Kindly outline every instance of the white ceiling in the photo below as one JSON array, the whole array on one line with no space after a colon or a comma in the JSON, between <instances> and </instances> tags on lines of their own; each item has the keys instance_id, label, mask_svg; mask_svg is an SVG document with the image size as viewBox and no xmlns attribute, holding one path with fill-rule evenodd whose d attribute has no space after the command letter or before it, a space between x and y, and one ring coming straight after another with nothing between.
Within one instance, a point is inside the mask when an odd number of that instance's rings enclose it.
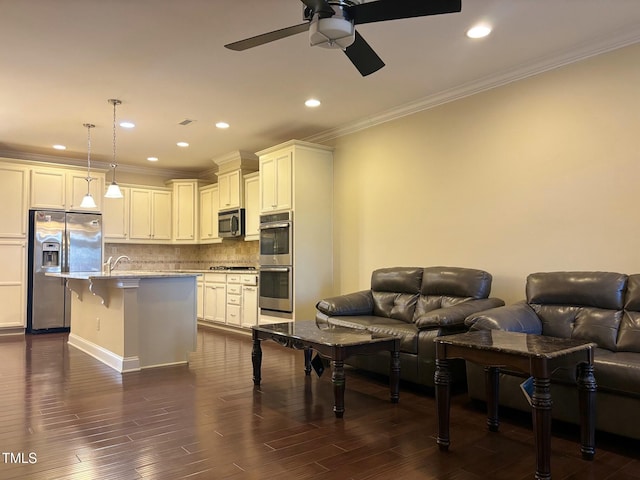
<instances>
[{"instance_id":1,"label":"white ceiling","mask_svg":"<svg viewBox=\"0 0 640 480\"><path fill-rule=\"evenodd\" d=\"M640 41L640 0L463 0L461 13L361 25L357 29L387 64L383 69L363 79L341 51L310 47L305 33L239 53L223 48L224 44L302 22L302 2L291 0L0 0L0 156L45 159L59 154L50 147L58 142L68 147L62 158L86 160L87 136L83 123L95 123L92 133L92 160L109 163L112 153L112 107L106 99L117 98L123 102L118 109L118 120L131 120L138 126L132 130L117 129L117 162L122 166L145 167L196 173L213 168L212 160L236 150L254 152L294 138L319 141L599 53ZM465 37L465 31L480 20L494 25L489 38L473 41ZM322 100L322 106L312 110L302 104L309 96ZM228 130L215 129L214 123L223 120L232 125ZM187 150L175 146L181 140L191 143ZM148 156L160 157L155 165L145 160ZM195 120L189 126L178 125L185 119Z\"/></svg>"}]
</instances>

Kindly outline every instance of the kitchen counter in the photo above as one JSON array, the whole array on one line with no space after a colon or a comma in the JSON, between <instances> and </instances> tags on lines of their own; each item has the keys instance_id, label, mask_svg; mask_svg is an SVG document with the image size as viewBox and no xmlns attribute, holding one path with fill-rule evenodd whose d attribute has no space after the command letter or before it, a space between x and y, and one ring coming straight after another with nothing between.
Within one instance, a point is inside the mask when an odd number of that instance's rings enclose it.
<instances>
[{"instance_id":1,"label":"kitchen counter","mask_svg":"<svg viewBox=\"0 0 640 480\"><path fill-rule=\"evenodd\" d=\"M47 275L66 279L67 287L71 292L71 328L68 343L122 373L147 368L188 363L189 352L195 351L197 322L196 303L196 280L200 273L190 272L114 271L109 274L97 272L51 273Z\"/></svg>"}]
</instances>

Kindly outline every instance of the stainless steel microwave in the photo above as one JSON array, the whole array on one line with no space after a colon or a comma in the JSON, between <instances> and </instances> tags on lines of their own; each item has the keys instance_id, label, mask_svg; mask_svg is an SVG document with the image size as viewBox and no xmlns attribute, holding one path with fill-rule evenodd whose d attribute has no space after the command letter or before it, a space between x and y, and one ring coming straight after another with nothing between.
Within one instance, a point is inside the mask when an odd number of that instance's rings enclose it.
<instances>
[{"instance_id":1,"label":"stainless steel microwave","mask_svg":"<svg viewBox=\"0 0 640 480\"><path fill-rule=\"evenodd\" d=\"M243 208L224 211L220 211L218 215L218 235L223 238L244 236L245 232L245 209Z\"/></svg>"}]
</instances>

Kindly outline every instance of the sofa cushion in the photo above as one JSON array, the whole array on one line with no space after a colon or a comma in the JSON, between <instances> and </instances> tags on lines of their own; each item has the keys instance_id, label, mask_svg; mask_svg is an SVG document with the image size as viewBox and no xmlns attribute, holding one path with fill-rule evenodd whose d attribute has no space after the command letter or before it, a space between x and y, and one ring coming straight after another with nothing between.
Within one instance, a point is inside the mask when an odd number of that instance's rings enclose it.
<instances>
[{"instance_id":1,"label":"sofa cushion","mask_svg":"<svg viewBox=\"0 0 640 480\"><path fill-rule=\"evenodd\" d=\"M447 308L462 303L471 299L471 297L461 297L439 296L432 296L420 295L417 302L414 315L414 322L419 318L432 311L442 308Z\"/></svg>"},{"instance_id":2,"label":"sofa cushion","mask_svg":"<svg viewBox=\"0 0 640 480\"><path fill-rule=\"evenodd\" d=\"M528 304L546 304L582 306L589 306L604 309L621 310L624 306L624 298L628 277L624 274L605 272L546 272L530 274L527 278L526 287L526 295Z\"/></svg>"},{"instance_id":3,"label":"sofa cushion","mask_svg":"<svg viewBox=\"0 0 640 480\"><path fill-rule=\"evenodd\" d=\"M618 352L631 352L640 353L640 312L632 311L625 311L620 325L616 347Z\"/></svg>"},{"instance_id":4,"label":"sofa cushion","mask_svg":"<svg viewBox=\"0 0 640 480\"><path fill-rule=\"evenodd\" d=\"M418 294L414 294L372 291L372 295L374 304L373 315L395 319L410 323L412 322L415 309L418 298Z\"/></svg>"},{"instance_id":5,"label":"sofa cushion","mask_svg":"<svg viewBox=\"0 0 640 480\"><path fill-rule=\"evenodd\" d=\"M557 337L580 339L597 343L600 347L615 351L619 325L622 318L622 310L610 310L597 308L576 306L546 305L533 304L530 305L542 323L542 334Z\"/></svg>"},{"instance_id":6,"label":"sofa cushion","mask_svg":"<svg viewBox=\"0 0 640 480\"><path fill-rule=\"evenodd\" d=\"M487 272L480 270L457 267L447 267L439 266L424 268L424 272L422 276L422 283L420 287L420 294L427 296L470 297L477 298L487 298L490 293L492 280L492 276Z\"/></svg>"},{"instance_id":7,"label":"sofa cushion","mask_svg":"<svg viewBox=\"0 0 640 480\"><path fill-rule=\"evenodd\" d=\"M412 322L422 278L423 268L411 267L393 267L375 270L372 274L371 285L373 304L373 315L400 320L408 323Z\"/></svg>"},{"instance_id":8,"label":"sofa cushion","mask_svg":"<svg viewBox=\"0 0 640 480\"><path fill-rule=\"evenodd\" d=\"M414 267L392 267L375 270L372 274L371 281L371 290L376 291L414 294L419 293L424 268Z\"/></svg>"},{"instance_id":9,"label":"sofa cushion","mask_svg":"<svg viewBox=\"0 0 640 480\"><path fill-rule=\"evenodd\" d=\"M597 349L594 358L594 371L597 384L599 390L608 391L612 391L640 397L640 354L629 352L610 352Z\"/></svg>"}]
</instances>

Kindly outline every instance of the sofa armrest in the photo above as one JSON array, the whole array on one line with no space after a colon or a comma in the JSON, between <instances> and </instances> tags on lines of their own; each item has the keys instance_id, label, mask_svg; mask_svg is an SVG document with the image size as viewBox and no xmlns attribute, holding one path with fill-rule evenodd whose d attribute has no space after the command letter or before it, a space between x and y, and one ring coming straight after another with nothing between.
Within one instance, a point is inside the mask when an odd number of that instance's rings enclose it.
<instances>
[{"instance_id":1,"label":"sofa armrest","mask_svg":"<svg viewBox=\"0 0 640 480\"><path fill-rule=\"evenodd\" d=\"M504 305L503 300L496 298L487 298L485 299L473 299L451 306L437 309L430 311L416 319L415 325L420 329L443 327L458 325L463 325L466 318L472 313L497 307Z\"/></svg>"},{"instance_id":2,"label":"sofa armrest","mask_svg":"<svg viewBox=\"0 0 640 480\"><path fill-rule=\"evenodd\" d=\"M472 314L465 320L465 324L472 330L486 330L493 329L534 334L542 334L542 323L531 307L524 301L522 301L511 305L500 307Z\"/></svg>"},{"instance_id":3,"label":"sofa armrest","mask_svg":"<svg viewBox=\"0 0 640 480\"><path fill-rule=\"evenodd\" d=\"M374 305L372 294L370 290L366 290L320 300L316 305L316 309L329 316L362 315L372 315Z\"/></svg>"}]
</instances>

